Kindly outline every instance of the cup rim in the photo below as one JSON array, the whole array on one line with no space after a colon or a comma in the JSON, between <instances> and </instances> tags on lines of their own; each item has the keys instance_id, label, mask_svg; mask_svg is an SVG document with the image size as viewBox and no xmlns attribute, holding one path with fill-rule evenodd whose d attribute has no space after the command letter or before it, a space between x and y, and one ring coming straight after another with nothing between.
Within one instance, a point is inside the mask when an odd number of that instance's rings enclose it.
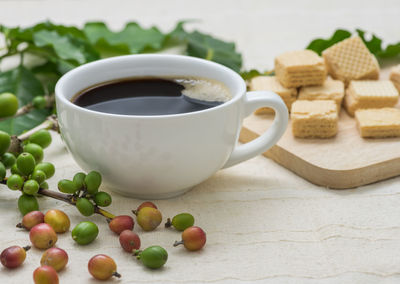
<instances>
[{"instance_id":1,"label":"cup rim","mask_svg":"<svg viewBox=\"0 0 400 284\"><path fill-rule=\"evenodd\" d=\"M55 88L55 95L56 99L67 105L71 108L78 111L109 117L129 118L155 119L160 118L170 118L186 116L190 116L202 113L214 112L233 104L241 98L246 91L246 86L245 82L239 74L227 67L218 63L203 59L184 55L162 54L134 54L130 55L117 56L98 60L84 64L73 69L64 74L57 82ZM228 73L235 81L239 82L239 88L232 93L232 98L228 101L214 107L196 111L184 113L159 115L141 115L119 114L106 113L87 109L77 105L68 100L63 93L63 89L73 75L78 72L85 72L86 70L108 62L120 62L131 58L149 58L150 61L153 58L169 58L173 60L185 60L208 65L219 70L219 71Z\"/></svg>"}]
</instances>

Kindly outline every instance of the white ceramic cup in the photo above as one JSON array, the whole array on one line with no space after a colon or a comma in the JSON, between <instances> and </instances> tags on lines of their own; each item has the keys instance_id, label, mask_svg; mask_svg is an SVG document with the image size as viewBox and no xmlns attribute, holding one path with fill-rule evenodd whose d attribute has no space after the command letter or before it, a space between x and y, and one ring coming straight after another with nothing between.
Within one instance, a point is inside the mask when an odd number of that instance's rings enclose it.
<instances>
[{"instance_id":1,"label":"white ceramic cup","mask_svg":"<svg viewBox=\"0 0 400 284\"><path fill-rule=\"evenodd\" d=\"M269 91L247 92L245 83L239 75L230 69L214 62L186 56L154 54L115 57L97 61L76 68L64 75L56 84L56 102L61 134L66 145L75 160L85 171L96 170L102 174L104 183L112 190L127 196L145 199L161 199L179 195L205 180L220 169L232 166L262 153L275 144L285 131L288 121L288 111L282 99L274 93ZM93 111L77 106L70 101L73 96L84 89L99 83L117 79L139 76L196 76L214 79L224 83L229 89L232 95L232 99L218 106L204 110L188 113L168 115L144 116L111 114ZM243 119L259 107L272 107L276 114L272 126L260 137L243 145L237 145L238 137Z\"/></svg>"}]
</instances>

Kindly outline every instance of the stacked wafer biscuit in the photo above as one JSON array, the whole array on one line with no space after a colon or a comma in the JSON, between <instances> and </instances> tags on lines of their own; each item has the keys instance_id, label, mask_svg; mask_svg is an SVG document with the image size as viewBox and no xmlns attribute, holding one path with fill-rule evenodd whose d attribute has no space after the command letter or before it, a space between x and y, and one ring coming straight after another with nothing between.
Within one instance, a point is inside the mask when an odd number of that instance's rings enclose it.
<instances>
[{"instance_id":1,"label":"stacked wafer biscuit","mask_svg":"<svg viewBox=\"0 0 400 284\"><path fill-rule=\"evenodd\" d=\"M253 79L250 85L250 90L269 90L277 92L284 100L291 113L293 136L301 138L328 138L336 135L338 127L338 116L342 103L350 116L355 116L361 137L385 137L400 136L400 110L395 108L399 98L400 84L400 64L391 70L390 80L379 81L379 65L375 57L370 52L360 37L355 36L344 40L324 50L321 57L312 51L306 50L287 52L275 57L275 89L269 84L260 84L263 80L272 82L272 79L265 80L260 77ZM277 84L283 89L297 89L298 94L297 101L292 94L290 101L287 94L276 91ZM265 113L265 111L258 110L256 114ZM336 113L332 113L335 107Z\"/></svg>"}]
</instances>

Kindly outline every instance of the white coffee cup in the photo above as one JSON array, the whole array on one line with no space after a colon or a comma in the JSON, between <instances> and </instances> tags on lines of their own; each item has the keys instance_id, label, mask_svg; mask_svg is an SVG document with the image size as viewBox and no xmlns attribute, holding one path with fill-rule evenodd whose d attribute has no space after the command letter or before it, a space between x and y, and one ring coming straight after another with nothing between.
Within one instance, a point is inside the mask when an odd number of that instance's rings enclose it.
<instances>
[{"instance_id":1,"label":"white coffee cup","mask_svg":"<svg viewBox=\"0 0 400 284\"><path fill-rule=\"evenodd\" d=\"M181 194L210 177L220 169L229 167L262 153L275 144L285 131L288 121L288 111L282 99L274 93L269 91L247 92L245 83L239 75L230 69L214 62L186 56L153 54L123 56L100 60L76 68L64 75L56 84L56 102L61 133L65 144L77 163L86 171L97 170L102 174L104 183L112 190L127 196L145 199L159 199L173 197ZM226 84L232 95L232 99L218 106L204 110L181 114L148 116L122 115L97 112L80 107L70 102L73 96L86 88L102 82L137 76L194 76L214 79ZM241 125L244 118L260 107L272 107L276 114L272 125L261 137L243 145L237 145Z\"/></svg>"}]
</instances>

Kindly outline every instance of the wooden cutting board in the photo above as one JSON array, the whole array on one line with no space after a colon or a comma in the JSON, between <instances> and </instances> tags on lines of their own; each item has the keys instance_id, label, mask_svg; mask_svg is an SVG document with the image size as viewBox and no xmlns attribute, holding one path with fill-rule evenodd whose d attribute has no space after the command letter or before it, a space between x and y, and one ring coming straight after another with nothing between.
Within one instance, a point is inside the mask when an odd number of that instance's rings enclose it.
<instances>
[{"instance_id":1,"label":"wooden cutting board","mask_svg":"<svg viewBox=\"0 0 400 284\"><path fill-rule=\"evenodd\" d=\"M339 130L336 137L329 139L299 139L293 137L290 124L284 135L276 145L263 154L270 158L298 175L315 184L337 189L351 188L375 182L400 175L400 138L372 139L364 139L360 137L356 125L356 121L352 118L342 109L339 121ZM255 139L267 129L272 122L273 115L253 115L245 119L239 140L244 143Z\"/></svg>"},{"instance_id":2,"label":"wooden cutting board","mask_svg":"<svg viewBox=\"0 0 400 284\"><path fill-rule=\"evenodd\" d=\"M277 144L263 154L312 183L330 188L343 189L351 188L372 183L400 175L400 138L366 139L360 138L355 119L349 116L342 107L339 117L338 134L332 139L301 139L293 137L290 122L288 128L283 136ZM273 115L252 115L245 119L240 135L240 141L244 143L252 140L263 134L272 123ZM381 66L380 79L389 80L390 68L399 62L388 61L385 66ZM400 109L400 102L396 107Z\"/></svg>"}]
</instances>

